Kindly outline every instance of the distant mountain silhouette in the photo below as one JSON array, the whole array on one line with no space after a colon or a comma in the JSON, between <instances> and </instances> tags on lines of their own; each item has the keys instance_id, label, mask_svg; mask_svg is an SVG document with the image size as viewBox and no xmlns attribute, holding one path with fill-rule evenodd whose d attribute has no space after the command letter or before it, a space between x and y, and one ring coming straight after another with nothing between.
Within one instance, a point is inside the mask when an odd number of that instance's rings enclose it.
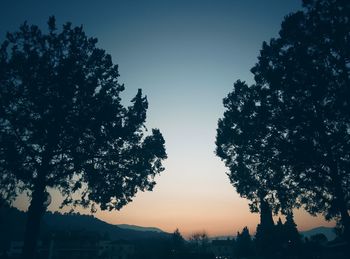
<instances>
[{"instance_id":1,"label":"distant mountain silhouette","mask_svg":"<svg viewBox=\"0 0 350 259\"><path fill-rule=\"evenodd\" d=\"M123 229L127 229L132 230L141 231L145 232L144 231L148 232L149 231L153 232L164 233L164 231L158 228L154 227L146 227L134 225L124 224L117 224L116 226Z\"/></svg>"},{"instance_id":2,"label":"distant mountain silhouette","mask_svg":"<svg viewBox=\"0 0 350 259\"><path fill-rule=\"evenodd\" d=\"M107 234L112 240L116 240L120 239L127 240L143 239L152 238L157 238L169 236L169 234L162 231L160 229L135 226L125 227L129 225L121 226L109 224L90 215L72 214L46 213L43 218L44 223L52 230L60 230L64 229L69 230L85 230L90 231L97 232L103 235Z\"/></svg>"},{"instance_id":3,"label":"distant mountain silhouette","mask_svg":"<svg viewBox=\"0 0 350 259\"><path fill-rule=\"evenodd\" d=\"M90 215L83 215L76 213L67 213L65 214L48 212L43 216L42 229L42 234L54 231L80 231L95 232L102 236L106 236L112 240L131 240L154 239L165 238L170 237L170 234L162 231L160 229L135 226L123 225L120 227L116 225L109 224ZM13 208L0 208L0 246L8 246L9 242L13 240L23 240L26 218L26 212L24 212L12 207Z\"/></svg>"},{"instance_id":4,"label":"distant mountain silhouette","mask_svg":"<svg viewBox=\"0 0 350 259\"><path fill-rule=\"evenodd\" d=\"M300 232L303 236L309 238L314 235L319 234L323 234L327 237L328 241L331 241L335 239L336 237L336 235L334 231L334 228L330 227L321 226L321 227L314 228L309 230Z\"/></svg>"}]
</instances>

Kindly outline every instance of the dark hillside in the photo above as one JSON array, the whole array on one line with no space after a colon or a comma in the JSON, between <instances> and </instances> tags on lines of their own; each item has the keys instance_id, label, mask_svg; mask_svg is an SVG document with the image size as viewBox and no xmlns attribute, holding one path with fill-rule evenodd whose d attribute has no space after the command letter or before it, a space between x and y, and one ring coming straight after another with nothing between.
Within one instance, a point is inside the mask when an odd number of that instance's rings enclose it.
<instances>
[{"instance_id":1,"label":"dark hillside","mask_svg":"<svg viewBox=\"0 0 350 259\"><path fill-rule=\"evenodd\" d=\"M76 213L63 214L56 212L46 212L43 218L41 235L44 236L48 234L48 233L65 231L91 233L97 233L102 238L107 237L113 240L132 240L155 239L159 239L166 238L170 236L168 233L156 231L138 230L121 228L115 225L109 224L90 215L83 215ZM8 247L11 241L18 241L23 240L26 218L26 213L15 208L3 207L0 210L0 251L7 247Z\"/></svg>"}]
</instances>

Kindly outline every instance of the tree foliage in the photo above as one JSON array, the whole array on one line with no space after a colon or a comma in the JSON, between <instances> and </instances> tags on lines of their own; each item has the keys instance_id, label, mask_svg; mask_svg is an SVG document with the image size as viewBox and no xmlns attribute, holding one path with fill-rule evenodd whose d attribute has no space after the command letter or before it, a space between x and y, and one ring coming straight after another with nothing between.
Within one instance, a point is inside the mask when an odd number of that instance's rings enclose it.
<instances>
[{"instance_id":1,"label":"tree foliage","mask_svg":"<svg viewBox=\"0 0 350 259\"><path fill-rule=\"evenodd\" d=\"M172 233L171 238L171 253L174 254L179 254L184 253L186 249L185 245L186 245L185 240L181 234L178 228Z\"/></svg>"},{"instance_id":2,"label":"tree foliage","mask_svg":"<svg viewBox=\"0 0 350 259\"><path fill-rule=\"evenodd\" d=\"M247 227L244 227L241 233L237 231L237 235L235 245L235 254L237 257L238 258L244 258L252 256L254 253L254 249L253 244L249 230Z\"/></svg>"},{"instance_id":3,"label":"tree foliage","mask_svg":"<svg viewBox=\"0 0 350 259\"><path fill-rule=\"evenodd\" d=\"M298 231L296 223L294 221L294 217L292 212L288 212L286 216L286 220L284 224L282 222L280 217L275 225L271 220L272 224L258 224L257 229L255 236L255 245L257 254L266 257L270 256L275 257L273 256L284 258L292 255L295 256L299 254L302 245L301 236Z\"/></svg>"},{"instance_id":4,"label":"tree foliage","mask_svg":"<svg viewBox=\"0 0 350 259\"><path fill-rule=\"evenodd\" d=\"M307 210L312 214L320 212L324 213L326 219L341 217L343 223L349 227L350 189L350 174L349 169L350 155L350 93L349 89L350 77L350 14L350 3L345 1L320 0L322 1L304 1L305 11L289 15L282 24L279 38L271 40L269 44L264 44L260 55L258 64L252 69L258 86L262 89L266 88L270 97L277 100L275 107L276 115L274 123L283 137L280 142L282 154L284 158L284 163L292 168L290 176L291 181L297 184L301 190L300 197Z\"/></svg>"},{"instance_id":5,"label":"tree foliage","mask_svg":"<svg viewBox=\"0 0 350 259\"><path fill-rule=\"evenodd\" d=\"M25 22L16 33L8 33L0 48L0 168L1 172L0 187L2 197L8 200L25 190L31 194L31 204L29 208L29 216L33 212L37 219L47 198L46 191L48 187L59 189L65 198L63 205L80 205L87 207L97 203L102 210L120 209L130 201L138 190L144 191L151 190L155 184L154 176L164 170L162 161L166 156L163 137L158 129L153 129L151 134L145 135L146 129L145 124L148 102L140 89L127 108L122 105L120 94L124 89L124 85L118 82L118 66L113 64L110 55L96 46L97 38L88 38L81 27L74 27L69 23L64 24L61 32L56 28L55 19L51 17L48 23L48 32L44 33L36 26L30 26Z\"/></svg>"},{"instance_id":6,"label":"tree foliage","mask_svg":"<svg viewBox=\"0 0 350 259\"><path fill-rule=\"evenodd\" d=\"M202 231L203 232L196 232L190 235L192 236L189 237L189 241L193 248L196 253L204 253L208 252L206 251L209 244L209 238L206 232Z\"/></svg>"},{"instance_id":7,"label":"tree foliage","mask_svg":"<svg viewBox=\"0 0 350 259\"><path fill-rule=\"evenodd\" d=\"M223 159L230 170L230 178L240 194L250 199L256 199L259 188L265 189L277 197L269 200L273 204L287 205L287 209L302 203L311 214L323 213L327 219L339 218L349 236L350 230L349 210L350 204L350 87L350 2L342 0L304 0L303 4L304 10L288 15L284 20L278 37L271 39L269 43L264 42L257 63L252 69L256 83L248 86L238 81L234 86L234 91L223 101L226 109L223 120L219 121L217 141L217 154Z\"/></svg>"},{"instance_id":8,"label":"tree foliage","mask_svg":"<svg viewBox=\"0 0 350 259\"><path fill-rule=\"evenodd\" d=\"M244 82L238 80L233 86L233 90L223 101L225 109L223 118L219 120L218 125L216 141L216 154L224 161L226 166L229 170L228 175L231 182L241 196L251 201L250 208L253 212L262 211L261 205L267 206L271 206L276 213L280 210L284 212L297 205L296 194L296 186L290 185L286 176L289 168L281 163L280 152L277 139L281 137L274 123L275 117L274 108L275 103L268 98L266 91L259 92L256 85L249 86Z\"/></svg>"}]
</instances>

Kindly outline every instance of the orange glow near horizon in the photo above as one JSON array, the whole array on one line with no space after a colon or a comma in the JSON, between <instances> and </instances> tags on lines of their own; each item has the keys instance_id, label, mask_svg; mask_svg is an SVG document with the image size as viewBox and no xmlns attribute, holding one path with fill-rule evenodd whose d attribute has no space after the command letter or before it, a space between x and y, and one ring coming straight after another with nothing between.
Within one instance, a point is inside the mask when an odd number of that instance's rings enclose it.
<instances>
[{"instance_id":1,"label":"orange glow near horizon","mask_svg":"<svg viewBox=\"0 0 350 259\"><path fill-rule=\"evenodd\" d=\"M233 82L240 79L250 84L254 82L253 75L249 72L256 62L263 42L277 36L284 16L301 8L301 1L163 1L110 1L107 5L94 1L83 2L63 0L49 3L42 1L39 8L28 1L23 1L20 11L15 1L6 1L0 11L2 36L8 31L14 31L21 22L27 20L29 24L36 24L45 29L48 16L52 14L56 15L59 24L69 21L78 26L82 24L88 35L99 39L98 45L113 57L113 64L118 64L120 69L119 83L125 83L125 91L120 95L126 107L141 87L150 104L147 113L147 127L149 131L153 128L159 128L164 137L168 158L164 163L165 171L155 178L157 183L152 192L139 192L130 204L118 211L97 211L95 217L112 224L129 224L150 227L157 227L168 232L173 232L177 227L186 238L196 231L206 231L209 236L234 235L246 225L253 234L259 221L259 214L250 213L247 200L238 196L225 173L227 169L215 154L215 138L218 119L223 116L224 109L222 100L232 89ZM319 226L334 226L335 222L326 222L322 216L312 217L303 211L295 211L295 220L300 231ZM52 201L49 210L57 211L60 203L60 196L57 191L52 191ZM13 205L25 211L28 206L28 199L22 196ZM89 211L77 209L81 213L89 213ZM62 211L69 211L68 207Z\"/></svg>"},{"instance_id":2,"label":"orange glow near horizon","mask_svg":"<svg viewBox=\"0 0 350 259\"><path fill-rule=\"evenodd\" d=\"M250 213L247 200L240 197L233 189L224 173L217 175L213 173L212 180L207 174L208 179L197 179L198 186L191 188L191 183L193 183L193 179L189 181L174 181L173 177L179 179L179 175L174 175L170 172L164 172L164 175L157 177L157 184L153 192L139 192L136 196L133 201L119 211L98 211L94 216L110 224L127 224L148 227L156 227L162 230L170 233L178 228L183 235L187 238L193 233L205 231L209 236L234 236L247 225L251 234L255 233L257 224L259 223L259 213ZM336 225L334 221L326 222L322 216L314 217L302 210L295 210L295 220L299 230L302 231L321 226L327 226L332 227ZM53 211L58 210L59 196L54 190L53 194L54 198L53 203L49 206L49 210ZM23 197L14 204L22 210L26 210L28 203ZM78 209L75 211L85 214L90 214L87 210ZM275 222L278 220L278 216L274 216ZM63 211L70 211L66 207Z\"/></svg>"}]
</instances>

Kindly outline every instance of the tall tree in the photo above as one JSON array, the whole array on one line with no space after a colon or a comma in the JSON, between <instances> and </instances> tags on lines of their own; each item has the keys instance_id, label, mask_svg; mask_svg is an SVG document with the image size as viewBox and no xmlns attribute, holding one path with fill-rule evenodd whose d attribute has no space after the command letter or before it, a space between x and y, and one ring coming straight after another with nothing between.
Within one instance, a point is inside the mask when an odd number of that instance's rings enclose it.
<instances>
[{"instance_id":1,"label":"tall tree","mask_svg":"<svg viewBox=\"0 0 350 259\"><path fill-rule=\"evenodd\" d=\"M178 228L172 233L171 238L171 254L175 256L181 256L182 252L183 254L185 250L185 240L181 234Z\"/></svg>"},{"instance_id":2,"label":"tall tree","mask_svg":"<svg viewBox=\"0 0 350 259\"><path fill-rule=\"evenodd\" d=\"M304 10L287 16L283 22L279 37L263 44L258 63L252 70L254 74L258 93L267 92L271 99L276 99L276 105L270 109L274 113L273 124L281 136L278 144L284 165L292 169L289 173L289 184L299 185L301 201L310 213L323 213L327 219L338 218L344 227L346 239L350 240L350 219L349 215L350 203L350 75L350 2L342 0L303 0Z\"/></svg>"},{"instance_id":3,"label":"tall tree","mask_svg":"<svg viewBox=\"0 0 350 259\"><path fill-rule=\"evenodd\" d=\"M296 197L297 197L296 186L288 184L288 177L289 167L283 165L280 160L281 158L277 140L280 136L273 123L275 114L273 110L275 103L264 91L257 91L260 89L255 85L248 86L245 82L239 81L234 83L232 92L223 100L225 111L222 119L219 120L218 124L216 140L216 154L224 161L226 166L229 170L228 175L231 182L241 196L251 201L250 208L252 212L257 212L264 213L264 217L270 217L272 220L271 209L275 212L281 211L284 212L298 205Z\"/></svg>"},{"instance_id":4,"label":"tall tree","mask_svg":"<svg viewBox=\"0 0 350 259\"><path fill-rule=\"evenodd\" d=\"M284 229L285 238L287 239L288 245L291 250L294 250L300 246L301 242L301 236L298 231L297 226L294 220L294 217L293 212L289 212L286 216L286 220L283 227Z\"/></svg>"},{"instance_id":5,"label":"tall tree","mask_svg":"<svg viewBox=\"0 0 350 259\"><path fill-rule=\"evenodd\" d=\"M295 201L302 203L311 214L323 213L326 219L337 218L344 227L345 237L350 240L350 120L350 2L343 0L303 0L303 10L287 16L284 20L278 37L273 39L268 43L264 42L257 64L252 69L256 84L243 86L243 92L237 92L238 82L234 86L234 91L223 101L226 108L223 119L219 121L217 140L217 154L223 159L230 170L230 178L240 194L250 198L259 188L258 182L264 183L264 189L271 190L281 205L286 204L285 212L294 206Z\"/></svg>"},{"instance_id":6,"label":"tall tree","mask_svg":"<svg viewBox=\"0 0 350 259\"><path fill-rule=\"evenodd\" d=\"M209 245L209 238L206 232L202 231L204 232L198 232L194 233L190 236L189 240L193 248L196 253L200 253L205 254Z\"/></svg>"},{"instance_id":7,"label":"tall tree","mask_svg":"<svg viewBox=\"0 0 350 259\"><path fill-rule=\"evenodd\" d=\"M276 249L276 244L280 240L276 239L276 228L274 224L271 212L267 203L266 202L262 202L261 206L260 218L260 222L257 226L255 237L255 243L257 252L259 255L270 256L274 254Z\"/></svg>"},{"instance_id":8,"label":"tall tree","mask_svg":"<svg viewBox=\"0 0 350 259\"><path fill-rule=\"evenodd\" d=\"M8 34L0 49L0 166L1 174L0 181L1 195L7 199L12 198L22 191L29 191L31 200L28 215L24 252L24 258L34 258L36 243L38 239L40 220L46 208L48 197L47 188L57 188L65 198L62 205L81 205L85 207L97 205L103 210L118 210L131 201L138 190L144 191L151 190L155 184L154 176L164 170L162 161L166 156L163 137L158 129L153 129L151 134L145 135L146 130L145 123L148 104L140 89L129 107L124 107L121 103L120 93L124 90L124 85L118 83L118 66L113 64L111 57L103 50L96 47L97 39L87 37L82 27L72 27L71 23L66 23L61 31L56 29L55 20L52 16L48 22L48 33L44 33L36 26L30 26L24 23L17 32Z\"/></svg>"},{"instance_id":9,"label":"tall tree","mask_svg":"<svg viewBox=\"0 0 350 259\"><path fill-rule=\"evenodd\" d=\"M237 232L236 242L235 251L237 258L244 258L252 256L254 253L253 247L253 243L250 235L249 230L247 227L244 227L241 233L239 232Z\"/></svg>"}]
</instances>

